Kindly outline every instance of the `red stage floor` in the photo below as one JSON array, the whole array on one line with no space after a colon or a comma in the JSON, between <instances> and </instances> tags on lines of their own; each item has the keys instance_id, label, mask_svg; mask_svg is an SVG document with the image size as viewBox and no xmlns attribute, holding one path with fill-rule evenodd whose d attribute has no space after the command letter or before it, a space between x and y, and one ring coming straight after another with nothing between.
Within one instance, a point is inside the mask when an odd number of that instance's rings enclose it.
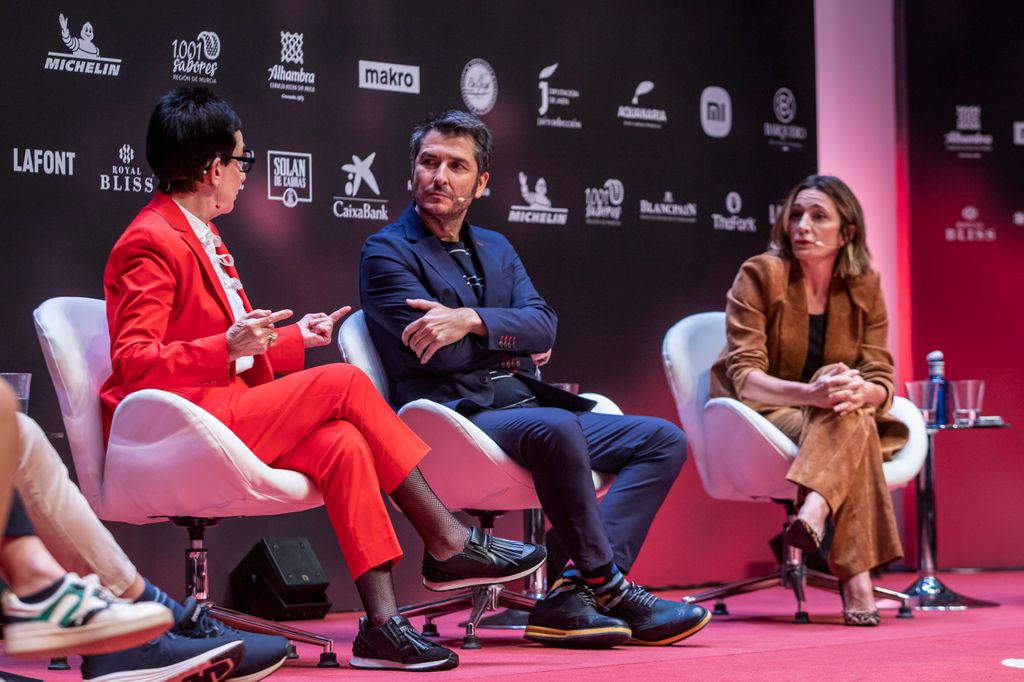
<instances>
[{"instance_id":1,"label":"red stage floor","mask_svg":"<svg viewBox=\"0 0 1024 682\"><path fill-rule=\"evenodd\" d=\"M461 665L456 670L430 674L429 679L546 680L654 680L659 679L758 680L806 679L851 680L895 679L900 680L1003 679L1024 680L1024 669L1003 666L1003 659L1024 659L1024 572L944 575L945 583L962 594L1001 602L1001 607L953 612L916 612L913 619L897 620L894 611L884 611L881 628L855 628L842 626L838 596L810 589L808 608L814 624L792 625L793 602L790 593L778 588L729 600L730 617L716 617L702 633L677 645L663 648L627 647L595 652L552 649L527 643L515 632L481 630L483 650L460 651ZM410 679L407 673L370 673L351 669L317 670L315 648L302 646L300 660L290 662L270 679L280 682L334 678L356 680ZM326 620L305 623L310 629L334 636L342 665L346 664L357 621L354 614L334 614ZM47 680L63 681L79 679L77 670L62 673L48 672L41 663L15 662L0 655L0 670ZM447 645L459 646L457 616L438 621ZM912 581L910 574L886 575L880 584L900 590Z\"/></svg>"}]
</instances>

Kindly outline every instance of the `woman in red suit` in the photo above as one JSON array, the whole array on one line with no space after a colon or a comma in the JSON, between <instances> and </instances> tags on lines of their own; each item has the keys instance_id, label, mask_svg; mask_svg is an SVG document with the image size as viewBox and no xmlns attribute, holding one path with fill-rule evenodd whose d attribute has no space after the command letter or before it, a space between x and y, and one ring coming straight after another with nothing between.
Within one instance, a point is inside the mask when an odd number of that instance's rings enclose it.
<instances>
[{"instance_id":1,"label":"woman in red suit","mask_svg":"<svg viewBox=\"0 0 1024 682\"><path fill-rule=\"evenodd\" d=\"M321 488L326 508L369 618L354 642L352 666L419 670L455 668L457 655L422 638L397 611L390 568L403 555L379 491L387 493L409 518L425 542L424 583L435 590L511 580L531 572L544 560L544 548L485 536L460 524L434 495L416 467L429 448L397 417L361 370L340 362L304 370L304 349L330 344L334 324L350 309L304 315L296 324L276 327L293 312L252 309L231 258L211 220L230 211L256 155L244 145L239 118L228 104L205 88L180 88L162 97L151 118L147 135L147 159L160 183L160 191L130 224L113 248L104 275L113 373L101 389L107 429L119 401L132 392L150 387L174 392L204 408L231 429L266 464L307 474Z\"/></svg>"}]
</instances>

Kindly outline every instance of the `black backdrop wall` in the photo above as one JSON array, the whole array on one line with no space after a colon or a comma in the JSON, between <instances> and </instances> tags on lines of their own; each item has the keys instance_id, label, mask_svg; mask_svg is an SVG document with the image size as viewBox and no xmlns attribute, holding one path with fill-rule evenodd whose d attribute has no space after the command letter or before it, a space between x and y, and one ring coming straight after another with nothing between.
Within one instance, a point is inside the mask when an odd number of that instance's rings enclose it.
<instances>
[{"instance_id":1,"label":"black backdrop wall","mask_svg":"<svg viewBox=\"0 0 1024 682\"><path fill-rule=\"evenodd\" d=\"M217 3L7 2L0 11L6 93L0 146L8 156L4 181L6 223L1 278L4 370L35 373L30 413L55 435L64 430L30 320L33 307L58 294L102 297L101 274L109 248L154 189L144 157L145 123L158 96L182 82L207 83L239 110L246 140L259 157L233 214L218 221L255 306L327 311L357 301L358 256L364 237L399 215L408 200L408 134L427 112L453 107L477 109L495 133L498 148L488 195L470 210L473 222L505 231L516 245L538 287L561 316L558 342L547 379L578 382L616 398L626 410L675 418L659 359L660 337L684 314L722 307L725 292L741 260L764 249L776 200L816 166L813 3L809 0L770 3L489 3L474 7L392 2L285 2L226 0ZM260 535L308 535L334 579L331 595L338 607L356 607L355 596L322 510L287 518L233 520L213 532L213 597L223 598L228 571ZM180 531L166 526L116 527L114 532L146 573L174 589L180 584ZM403 598L413 596L418 562L404 561L397 574ZM523 194L520 177L532 193L543 177L551 209ZM311 365L338 359L332 346L309 355ZM413 555L420 546L402 519L395 520Z\"/></svg>"}]
</instances>

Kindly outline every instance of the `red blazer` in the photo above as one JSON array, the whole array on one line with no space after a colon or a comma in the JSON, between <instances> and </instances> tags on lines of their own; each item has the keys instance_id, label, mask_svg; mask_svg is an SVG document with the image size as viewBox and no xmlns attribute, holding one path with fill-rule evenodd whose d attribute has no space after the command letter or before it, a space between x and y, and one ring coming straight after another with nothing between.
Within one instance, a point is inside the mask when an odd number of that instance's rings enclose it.
<instances>
[{"instance_id":1,"label":"red blazer","mask_svg":"<svg viewBox=\"0 0 1024 682\"><path fill-rule=\"evenodd\" d=\"M168 390L201 405L204 394L217 387L236 386L234 364L227 360L226 331L235 322L233 314L214 267L181 210L167 194L159 192L135 218L113 247L103 276L111 345L112 374L101 388L105 433L109 435L109 427L116 405L128 394L146 388ZM248 387L271 381L275 374L301 370L304 364L304 348L299 328L294 324L278 329L279 338L266 354L254 356L254 366L238 376ZM238 291L247 312L252 308L243 290ZM236 269L227 267L230 276L237 277ZM217 252L229 253L223 244Z\"/></svg>"}]
</instances>

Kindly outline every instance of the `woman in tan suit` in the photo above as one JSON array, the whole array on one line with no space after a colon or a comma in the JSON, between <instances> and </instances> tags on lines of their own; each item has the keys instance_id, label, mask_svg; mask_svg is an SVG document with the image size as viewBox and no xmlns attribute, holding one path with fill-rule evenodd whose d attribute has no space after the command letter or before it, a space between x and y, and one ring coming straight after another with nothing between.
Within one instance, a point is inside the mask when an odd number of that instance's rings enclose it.
<instances>
[{"instance_id":1,"label":"woman in tan suit","mask_svg":"<svg viewBox=\"0 0 1024 682\"><path fill-rule=\"evenodd\" d=\"M785 533L789 543L807 551L819 550L826 521L831 514L835 530L828 563L840 582L847 625L878 625L880 620L873 596L869 570L903 556L881 463L906 442L907 428L886 414L894 396L892 357L887 348L887 317L877 272L871 270L862 210L851 190L838 177L811 175L792 190L772 230L770 250L744 262L727 296L727 347L712 369L711 396L738 397L798 443L799 452L786 477L798 486L799 516Z\"/></svg>"}]
</instances>

